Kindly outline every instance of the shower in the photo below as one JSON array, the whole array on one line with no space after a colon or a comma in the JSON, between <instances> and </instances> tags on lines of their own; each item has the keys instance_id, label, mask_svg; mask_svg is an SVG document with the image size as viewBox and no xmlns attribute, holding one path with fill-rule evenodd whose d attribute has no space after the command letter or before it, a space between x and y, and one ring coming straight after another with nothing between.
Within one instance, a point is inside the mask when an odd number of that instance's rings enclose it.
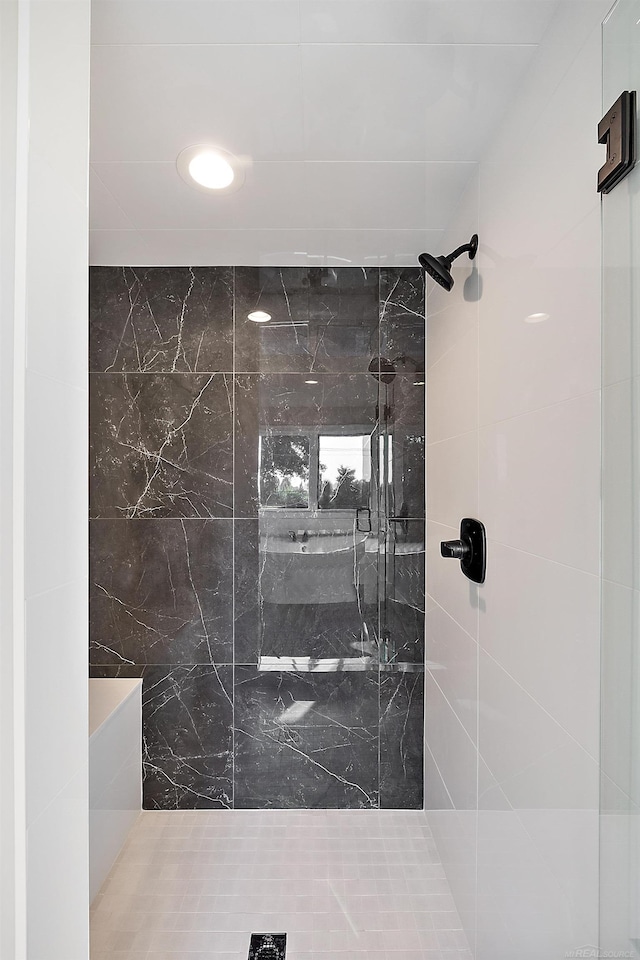
<instances>
[{"instance_id":1,"label":"shower","mask_svg":"<svg viewBox=\"0 0 640 960\"><path fill-rule=\"evenodd\" d=\"M455 249L450 255L437 257L427 253L422 253L418 258L420 264L425 271L441 286L448 292L452 289L454 282L451 272L452 262L465 252L468 252L470 261L475 258L478 246L478 235L474 234L471 238L470 242Z\"/></svg>"}]
</instances>

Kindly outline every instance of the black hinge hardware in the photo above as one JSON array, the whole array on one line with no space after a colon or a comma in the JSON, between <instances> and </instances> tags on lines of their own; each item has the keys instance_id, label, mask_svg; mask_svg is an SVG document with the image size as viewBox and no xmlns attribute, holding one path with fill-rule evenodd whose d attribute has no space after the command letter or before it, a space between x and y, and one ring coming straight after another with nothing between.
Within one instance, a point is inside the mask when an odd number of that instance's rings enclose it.
<instances>
[{"instance_id":1,"label":"black hinge hardware","mask_svg":"<svg viewBox=\"0 0 640 960\"><path fill-rule=\"evenodd\" d=\"M623 180L633 168L636 162L636 91L624 91L608 111L598 125L598 143L606 143L607 151L607 160L598 173L598 191L604 194L608 193Z\"/></svg>"}]
</instances>

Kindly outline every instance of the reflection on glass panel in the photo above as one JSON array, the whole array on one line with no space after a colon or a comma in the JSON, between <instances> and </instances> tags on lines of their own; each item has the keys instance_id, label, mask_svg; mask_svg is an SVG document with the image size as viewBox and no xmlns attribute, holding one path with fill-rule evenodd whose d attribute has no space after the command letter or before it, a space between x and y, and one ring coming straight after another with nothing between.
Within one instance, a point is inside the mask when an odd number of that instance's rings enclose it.
<instances>
[{"instance_id":1,"label":"reflection on glass panel","mask_svg":"<svg viewBox=\"0 0 640 960\"><path fill-rule=\"evenodd\" d=\"M353 509L369 504L371 478L371 435L319 435L319 485L320 493L318 505L319 509Z\"/></svg>"},{"instance_id":2,"label":"reflection on glass panel","mask_svg":"<svg viewBox=\"0 0 640 960\"><path fill-rule=\"evenodd\" d=\"M379 436L379 459L382 481L388 483L392 483L393 477L393 438L391 434Z\"/></svg>"},{"instance_id":3,"label":"reflection on glass panel","mask_svg":"<svg viewBox=\"0 0 640 960\"><path fill-rule=\"evenodd\" d=\"M310 442L307 436L277 434L259 437L259 493L261 506L309 509L309 478Z\"/></svg>"}]
</instances>

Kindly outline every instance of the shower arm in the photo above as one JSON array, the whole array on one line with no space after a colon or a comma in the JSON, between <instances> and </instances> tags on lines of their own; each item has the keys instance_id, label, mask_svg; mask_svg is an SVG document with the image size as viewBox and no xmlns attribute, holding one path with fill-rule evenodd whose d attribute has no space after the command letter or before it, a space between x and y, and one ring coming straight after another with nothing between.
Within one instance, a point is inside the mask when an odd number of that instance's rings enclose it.
<instances>
[{"instance_id":1,"label":"shower arm","mask_svg":"<svg viewBox=\"0 0 640 960\"><path fill-rule=\"evenodd\" d=\"M469 242L456 248L453 252L444 258L450 264L465 252L469 252L469 259L474 260L477 250L477 236L474 241Z\"/></svg>"}]
</instances>

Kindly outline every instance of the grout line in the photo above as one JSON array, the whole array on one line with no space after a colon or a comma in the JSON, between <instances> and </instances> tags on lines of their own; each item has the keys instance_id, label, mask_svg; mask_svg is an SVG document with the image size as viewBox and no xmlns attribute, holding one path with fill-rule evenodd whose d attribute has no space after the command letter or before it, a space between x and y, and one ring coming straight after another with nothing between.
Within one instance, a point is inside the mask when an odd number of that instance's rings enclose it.
<instances>
[{"instance_id":1,"label":"grout line","mask_svg":"<svg viewBox=\"0 0 640 960\"><path fill-rule=\"evenodd\" d=\"M487 545L494 544L517 553L579 573L591 578L599 579L598 574L572 565L553 558L529 552L521 548L505 542L494 537L487 538ZM453 531L457 528L453 525L440 520L430 520L426 522L443 528L448 531ZM434 600L433 594L430 594Z\"/></svg>"},{"instance_id":2,"label":"grout line","mask_svg":"<svg viewBox=\"0 0 640 960\"><path fill-rule=\"evenodd\" d=\"M598 766L598 759L566 729L560 721L524 687L522 683L516 678L494 657L486 650L480 647L480 653L488 657L502 673L512 681L526 696L530 700L553 722L556 727L560 730L591 760Z\"/></svg>"},{"instance_id":3,"label":"grout line","mask_svg":"<svg viewBox=\"0 0 640 960\"><path fill-rule=\"evenodd\" d=\"M506 41L502 42L475 42L409 41L358 41L360 40L338 42L333 40L323 41L302 40L301 39L281 42L273 41L266 42L262 41L248 42L244 41L208 42L157 42L141 43L135 42L91 43L91 49L136 48L166 48L175 49L199 47L204 48L236 48L240 47L279 48L303 47L323 49L335 47L376 48L398 48L403 49L408 47L421 48L464 48L531 49L535 50L539 48L541 41L519 42Z\"/></svg>"},{"instance_id":4,"label":"grout line","mask_svg":"<svg viewBox=\"0 0 640 960\"><path fill-rule=\"evenodd\" d=\"M439 610L454 624L465 634L467 638L473 642L479 648L479 641L477 637L475 637L457 620L452 615L431 593L426 595ZM479 624L477 624L477 630L479 630Z\"/></svg>"},{"instance_id":5,"label":"grout line","mask_svg":"<svg viewBox=\"0 0 640 960\"><path fill-rule=\"evenodd\" d=\"M413 236L418 235L426 237L437 234L439 240L443 232L443 228L435 227L426 229L417 227L405 228L370 227L364 228L331 227L313 228L291 226L271 227L261 227L252 226L237 228L179 228L137 227L131 230L124 228L104 228L92 227L90 232L108 234L134 233L145 234L151 233L184 234L203 233L221 235L255 233L297 233L306 237L321 234L335 235L340 234L405 234ZM258 263L252 262L248 264L220 263L216 266L246 266L290 268L300 268L300 263L279 264L275 263ZM406 263L365 264L365 268L388 267L395 269L404 269L415 266L415 258ZM207 267L208 263L172 264L126 264L134 268L153 266L163 268L184 266ZM305 257L320 261L327 259L340 259L328 254L311 254L304 252ZM110 161L116 163L169 163L169 161ZM363 265L352 261L341 265L353 269ZM116 264L103 264L93 263L89 266L123 266L120 262ZM397 161L384 161L395 165ZM376 254L376 261L382 258ZM456 164L460 161L449 161ZM105 161L94 161L101 163Z\"/></svg>"},{"instance_id":6,"label":"grout line","mask_svg":"<svg viewBox=\"0 0 640 960\"><path fill-rule=\"evenodd\" d=\"M456 710L442 689L436 678L434 673L429 669L425 672L427 673L439 691L443 699L451 711L464 733L476 752L478 752L477 737L477 730L476 733L476 740L470 735L463 722L459 716Z\"/></svg>"},{"instance_id":7,"label":"grout line","mask_svg":"<svg viewBox=\"0 0 640 960\"><path fill-rule=\"evenodd\" d=\"M425 741L425 748L429 755L430 755L434 765L439 775L444 788L451 804L451 809L455 811L457 809L449 791L444 777L435 758L431 749ZM429 810L425 810L428 819Z\"/></svg>"},{"instance_id":8,"label":"grout line","mask_svg":"<svg viewBox=\"0 0 640 960\"><path fill-rule=\"evenodd\" d=\"M424 166L479 166L478 160L468 158L456 159L431 159L418 157L411 159L379 159L307 158L295 158L289 159L262 159L253 161L252 167L294 165L332 165L359 166L363 165ZM95 166L164 165L175 167L175 159L146 158L144 159L118 159L106 160L91 159L92 170ZM422 227L396 227L391 230L408 231L412 230L429 233L443 233L446 227ZM270 227L255 227L251 228L229 228L237 232L248 229L290 229L303 230L308 229L326 231L332 228L324 227L311 228L299 227L280 228ZM110 194L111 192L94 169L94 174ZM363 231L371 228L353 228L342 228L342 229ZM218 227L213 229L222 232L228 232L227 228ZM184 232L190 232L191 228L180 228ZM354 264L354 268L360 268L363 264ZM197 230L206 230L210 228L193 228ZM118 231L121 228L104 228ZM133 229L139 229L130 221ZM244 266L238 263L233 266ZM215 263L216 267L223 266Z\"/></svg>"},{"instance_id":9,"label":"grout line","mask_svg":"<svg viewBox=\"0 0 640 960\"><path fill-rule=\"evenodd\" d=\"M236 486L235 482L236 464L236 369L236 269L234 265L232 273L232 374L231 383L232 409L232 525L232 656L233 663L232 670L232 723L231 738L232 760L232 774L231 805L235 810L236 766L236 654L235 650L236 644L236 524L235 520L236 508Z\"/></svg>"},{"instance_id":10,"label":"grout line","mask_svg":"<svg viewBox=\"0 0 640 960\"><path fill-rule=\"evenodd\" d=\"M111 199L116 207L125 219L131 226L125 229L137 230L133 222L122 207L114 194L107 186L96 170L93 168L93 164L89 163L90 171L90 175L93 175Z\"/></svg>"},{"instance_id":11,"label":"grout line","mask_svg":"<svg viewBox=\"0 0 640 960\"><path fill-rule=\"evenodd\" d=\"M533 416L538 413L547 411L591 397L595 395L600 395L601 391L600 385L569 397L551 402L522 412L518 414L487 422L479 423L478 432L481 433L499 424L509 423L521 420L525 418Z\"/></svg>"},{"instance_id":12,"label":"grout line","mask_svg":"<svg viewBox=\"0 0 640 960\"><path fill-rule=\"evenodd\" d=\"M480 718L480 629L481 625L480 612L480 600L481 592L479 589L478 604L476 612L476 634L477 640L476 671L476 748L475 752L476 772L476 801L474 857L474 887L475 893L474 908L473 953L477 953L478 929L478 919L479 913L477 904L479 893L479 814L480 780L480 733L481 727ZM476 502L478 506L479 516L481 511L480 502L480 400L481 378L480 349L481 300L477 300L475 318L476 332L476 403L475 420L477 432L476 453L477 460L476 465ZM477 233L481 234L480 209L479 168L478 176L474 185L476 204L476 221Z\"/></svg>"}]
</instances>

